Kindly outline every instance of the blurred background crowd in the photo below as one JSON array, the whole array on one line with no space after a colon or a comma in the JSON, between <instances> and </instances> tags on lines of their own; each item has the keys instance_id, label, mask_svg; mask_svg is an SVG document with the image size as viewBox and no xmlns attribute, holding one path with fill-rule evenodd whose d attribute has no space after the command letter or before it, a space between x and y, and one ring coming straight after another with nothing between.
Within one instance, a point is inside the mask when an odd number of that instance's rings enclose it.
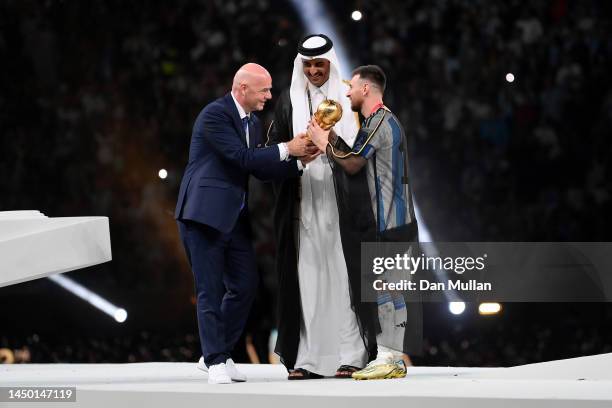
<instances>
[{"instance_id":1,"label":"blurred background crowd","mask_svg":"<svg viewBox=\"0 0 612 408\"><path fill-rule=\"evenodd\" d=\"M193 302L193 280L178 237L173 212L181 176L186 163L192 124L200 109L229 90L234 71L246 61L256 61L272 72L275 97L289 85L297 41L309 31L290 2L271 0L232 0L153 2L46 0L1 0L0 5L0 139L0 210L37 209L52 217L102 215L110 217L113 262L69 274L74 279L130 310L129 320L119 325L45 279L0 289L0 362L10 353L17 362L94 362L195 361L200 356ZM347 68L368 63L379 64L389 76L385 103L398 115L408 134L415 197L425 225L435 241L610 241L611 214L612 90L610 75L612 51L611 3L604 0L461 1L457 0L361 2L334 2L324 5L351 60L342 62ZM500 315L482 317L469 308L462 316L450 316L445 304L425 305L425 349L417 364L432 365L505 366L612 351L612 308L607 304L505 304ZM276 283L273 267L272 196L269 186L254 182L250 205L263 284L237 361L269 361L269 343L274 336ZM269 124L276 99L259 116ZM357 6L364 17L357 22L349 17ZM157 176L161 168L167 170L167 179Z\"/></svg>"}]
</instances>

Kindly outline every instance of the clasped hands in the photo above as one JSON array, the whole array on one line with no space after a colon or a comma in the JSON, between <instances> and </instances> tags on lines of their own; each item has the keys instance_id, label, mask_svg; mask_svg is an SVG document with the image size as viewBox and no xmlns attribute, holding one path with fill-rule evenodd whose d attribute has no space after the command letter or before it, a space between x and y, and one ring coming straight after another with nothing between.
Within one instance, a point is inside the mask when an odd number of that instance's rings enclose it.
<instances>
[{"instance_id":1,"label":"clasped hands","mask_svg":"<svg viewBox=\"0 0 612 408\"><path fill-rule=\"evenodd\" d=\"M320 154L325 152L328 141L330 130L325 130L321 128L317 121L313 117L308 124L307 131L296 135L287 145L290 155L296 157L305 165L317 158Z\"/></svg>"}]
</instances>

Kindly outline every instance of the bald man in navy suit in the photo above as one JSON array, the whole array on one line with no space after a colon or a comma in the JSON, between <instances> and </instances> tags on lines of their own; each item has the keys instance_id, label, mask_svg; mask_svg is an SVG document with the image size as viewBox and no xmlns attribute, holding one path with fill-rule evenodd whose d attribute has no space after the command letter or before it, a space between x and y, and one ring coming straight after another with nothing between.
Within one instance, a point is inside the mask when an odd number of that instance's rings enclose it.
<instances>
[{"instance_id":1,"label":"bald man in navy suit","mask_svg":"<svg viewBox=\"0 0 612 408\"><path fill-rule=\"evenodd\" d=\"M301 174L296 158L314 154L318 149L302 134L289 142L262 148L261 124L252 112L262 110L266 101L271 99L272 79L267 70L259 65L250 63L240 68L235 75L231 92L209 104L199 114L194 124L190 146L189 159L181 184L175 215L184 247L194 275L197 298L197 313L202 352L209 375L208 382L218 384L246 381L246 376L237 370L230 353L242 333L256 290L258 279L248 216L248 179L251 174L262 180L297 177Z\"/></svg>"}]
</instances>

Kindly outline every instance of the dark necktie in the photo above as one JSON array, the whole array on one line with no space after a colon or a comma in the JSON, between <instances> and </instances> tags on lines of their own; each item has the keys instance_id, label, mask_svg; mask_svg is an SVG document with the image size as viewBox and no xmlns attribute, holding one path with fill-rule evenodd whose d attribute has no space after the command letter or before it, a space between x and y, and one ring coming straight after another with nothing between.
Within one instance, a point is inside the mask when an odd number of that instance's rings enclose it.
<instances>
[{"instance_id":1,"label":"dark necktie","mask_svg":"<svg viewBox=\"0 0 612 408\"><path fill-rule=\"evenodd\" d=\"M249 146L248 139L249 135L247 133L250 116L246 116L242 118L242 122L243 128L245 135L245 140L247 144L247 146ZM246 193L243 194L242 203L240 209L241 210L243 210L245 206L246 200Z\"/></svg>"},{"instance_id":2,"label":"dark necktie","mask_svg":"<svg viewBox=\"0 0 612 408\"><path fill-rule=\"evenodd\" d=\"M249 145L248 140L249 135L247 134L249 121L250 120L249 116L246 116L242 118L242 122L243 128L245 135L245 140L247 144L247 146Z\"/></svg>"}]
</instances>

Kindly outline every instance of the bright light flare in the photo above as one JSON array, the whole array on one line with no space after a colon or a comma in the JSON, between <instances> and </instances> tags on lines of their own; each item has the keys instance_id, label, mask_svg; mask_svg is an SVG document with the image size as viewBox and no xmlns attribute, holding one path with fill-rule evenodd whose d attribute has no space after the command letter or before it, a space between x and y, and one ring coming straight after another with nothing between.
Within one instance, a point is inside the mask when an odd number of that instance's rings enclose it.
<instances>
[{"instance_id":1,"label":"bright light flare","mask_svg":"<svg viewBox=\"0 0 612 408\"><path fill-rule=\"evenodd\" d=\"M114 314L114 317L117 322L122 323L126 321L128 315L126 310L122 308L120 308L116 310Z\"/></svg>"},{"instance_id":2,"label":"bright light flare","mask_svg":"<svg viewBox=\"0 0 612 408\"><path fill-rule=\"evenodd\" d=\"M454 315L458 315L462 314L465 310L466 306L465 302L450 302L449 305L449 311Z\"/></svg>"},{"instance_id":3,"label":"bright light flare","mask_svg":"<svg viewBox=\"0 0 612 408\"><path fill-rule=\"evenodd\" d=\"M505 77L506 81L510 83L512 83L515 79L515 78L514 74L510 73L507 73Z\"/></svg>"},{"instance_id":4,"label":"bright light flare","mask_svg":"<svg viewBox=\"0 0 612 408\"><path fill-rule=\"evenodd\" d=\"M48 278L60 286L89 303L96 308L114 318L117 322L122 323L127 319L127 311L114 305L97 294L74 281L73 280L62 275L50 275Z\"/></svg>"},{"instance_id":5,"label":"bright light flare","mask_svg":"<svg viewBox=\"0 0 612 408\"><path fill-rule=\"evenodd\" d=\"M361 12L358 10L356 10L352 12L351 17L354 21L359 21L361 20L363 16Z\"/></svg>"},{"instance_id":6,"label":"bright light flare","mask_svg":"<svg viewBox=\"0 0 612 408\"><path fill-rule=\"evenodd\" d=\"M160 169L158 173L159 178L162 179L166 179L168 175L168 173L166 169Z\"/></svg>"},{"instance_id":7,"label":"bright light flare","mask_svg":"<svg viewBox=\"0 0 612 408\"><path fill-rule=\"evenodd\" d=\"M501 310L502 309L501 304L494 302L490 302L492 303L481 303L479 306L478 311L479 309L479 314L484 315L491 315L498 314Z\"/></svg>"}]
</instances>

